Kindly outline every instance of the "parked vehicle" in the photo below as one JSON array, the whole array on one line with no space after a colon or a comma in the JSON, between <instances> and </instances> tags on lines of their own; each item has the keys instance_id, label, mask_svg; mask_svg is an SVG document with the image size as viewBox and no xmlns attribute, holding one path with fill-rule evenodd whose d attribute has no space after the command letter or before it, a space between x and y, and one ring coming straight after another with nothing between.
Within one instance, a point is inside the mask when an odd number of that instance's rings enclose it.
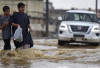
<instances>
[{"instance_id":1,"label":"parked vehicle","mask_svg":"<svg viewBox=\"0 0 100 68\"><path fill-rule=\"evenodd\" d=\"M58 45L64 45L66 43L78 42L83 43L89 43L95 45L99 45L100 39L100 25L97 17L95 12L90 11L76 10L71 10L67 11L62 22L61 23L59 27L58 38Z\"/></svg>"}]
</instances>

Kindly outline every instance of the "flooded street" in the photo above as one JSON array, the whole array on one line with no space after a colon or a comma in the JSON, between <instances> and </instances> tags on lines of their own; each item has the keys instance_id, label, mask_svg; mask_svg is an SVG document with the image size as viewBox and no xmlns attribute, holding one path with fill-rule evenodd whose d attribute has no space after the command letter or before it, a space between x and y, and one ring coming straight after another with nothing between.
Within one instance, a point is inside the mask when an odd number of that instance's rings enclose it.
<instances>
[{"instance_id":1,"label":"flooded street","mask_svg":"<svg viewBox=\"0 0 100 68\"><path fill-rule=\"evenodd\" d=\"M13 50L9 51L7 51L1 50L0 53L0 68L75 68L73 67L80 68L100 68L100 46L86 45L80 45L76 44L72 45L58 46L57 43L57 39L52 39L44 40L46 39L43 39L39 40L34 40L35 45L34 46L33 48L24 50L15 50L13 45L12 43ZM3 47L2 40L0 43L1 46L0 47L2 49Z\"/></svg>"}]
</instances>

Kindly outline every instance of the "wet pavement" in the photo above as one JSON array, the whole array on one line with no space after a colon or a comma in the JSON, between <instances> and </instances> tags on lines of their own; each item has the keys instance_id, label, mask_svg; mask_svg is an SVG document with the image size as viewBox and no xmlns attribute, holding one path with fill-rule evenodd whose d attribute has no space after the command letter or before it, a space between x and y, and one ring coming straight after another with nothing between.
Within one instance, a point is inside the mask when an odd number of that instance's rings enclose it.
<instances>
[{"instance_id":1,"label":"wet pavement","mask_svg":"<svg viewBox=\"0 0 100 68\"><path fill-rule=\"evenodd\" d=\"M13 43L12 46L13 47L11 51L7 51L1 50L0 53L0 68L75 68L73 67L78 68L100 68L100 46L87 45L79 44L75 44L60 46L57 45L57 39L35 39L34 42L35 44L33 48L24 50L15 50L14 47ZM3 44L1 40L0 42L0 46L1 44L0 49L2 49L3 48Z\"/></svg>"}]
</instances>

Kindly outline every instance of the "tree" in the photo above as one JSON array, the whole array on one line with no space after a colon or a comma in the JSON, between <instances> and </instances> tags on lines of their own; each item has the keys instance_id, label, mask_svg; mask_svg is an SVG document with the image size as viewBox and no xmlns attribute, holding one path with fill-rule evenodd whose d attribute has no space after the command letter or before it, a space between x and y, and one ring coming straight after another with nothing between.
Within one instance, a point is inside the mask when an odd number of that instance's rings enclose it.
<instances>
[{"instance_id":1,"label":"tree","mask_svg":"<svg viewBox=\"0 0 100 68\"><path fill-rule=\"evenodd\" d=\"M74 6L73 8L72 6L71 10L75 10Z\"/></svg>"},{"instance_id":2,"label":"tree","mask_svg":"<svg viewBox=\"0 0 100 68\"><path fill-rule=\"evenodd\" d=\"M92 8L88 8L88 11L92 11Z\"/></svg>"}]
</instances>

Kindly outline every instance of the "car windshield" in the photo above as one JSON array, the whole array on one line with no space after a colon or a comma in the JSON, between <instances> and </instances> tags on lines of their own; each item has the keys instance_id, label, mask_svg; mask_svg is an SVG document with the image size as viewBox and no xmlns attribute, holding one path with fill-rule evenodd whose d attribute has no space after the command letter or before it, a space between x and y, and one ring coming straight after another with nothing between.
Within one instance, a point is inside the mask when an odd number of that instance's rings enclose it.
<instances>
[{"instance_id":1,"label":"car windshield","mask_svg":"<svg viewBox=\"0 0 100 68\"><path fill-rule=\"evenodd\" d=\"M92 14L80 13L66 13L65 18L64 16L64 20L69 21L80 21L93 22L98 22L98 20L96 14Z\"/></svg>"}]
</instances>

